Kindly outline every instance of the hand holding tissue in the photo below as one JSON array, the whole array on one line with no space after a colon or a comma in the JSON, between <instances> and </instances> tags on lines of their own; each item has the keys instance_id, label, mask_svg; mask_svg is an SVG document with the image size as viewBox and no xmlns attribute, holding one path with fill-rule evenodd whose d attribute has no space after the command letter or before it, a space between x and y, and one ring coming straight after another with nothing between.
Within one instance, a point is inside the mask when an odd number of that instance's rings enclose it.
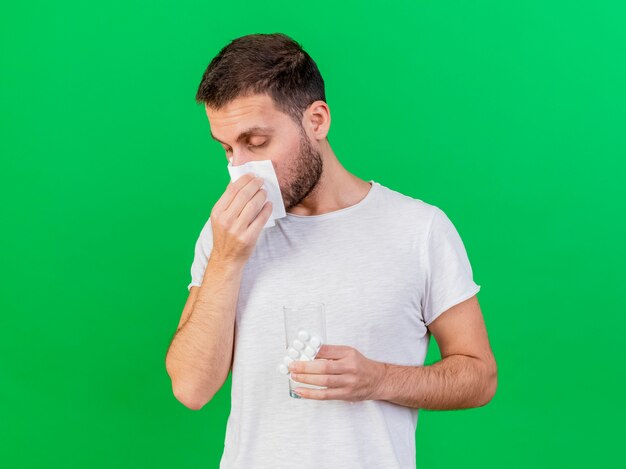
<instances>
[{"instance_id":1,"label":"hand holding tissue","mask_svg":"<svg viewBox=\"0 0 626 469\"><path fill-rule=\"evenodd\" d=\"M263 228L271 227L275 225L274 219L285 217L286 213L281 191L272 161L270 160L250 161L244 164L232 166L232 157L227 167L231 178L231 182L233 182L246 173L251 173L258 177L262 177L265 181L262 187L267 192L267 201L272 202L272 213Z\"/></svg>"}]
</instances>

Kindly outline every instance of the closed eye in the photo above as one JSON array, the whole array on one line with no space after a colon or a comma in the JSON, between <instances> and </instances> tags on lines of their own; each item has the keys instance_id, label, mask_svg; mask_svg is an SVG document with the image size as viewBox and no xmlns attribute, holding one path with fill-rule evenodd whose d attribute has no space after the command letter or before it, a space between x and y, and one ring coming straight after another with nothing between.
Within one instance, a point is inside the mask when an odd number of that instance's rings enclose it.
<instances>
[{"instance_id":1,"label":"closed eye","mask_svg":"<svg viewBox=\"0 0 626 469\"><path fill-rule=\"evenodd\" d=\"M266 146L269 140L266 140L264 143L256 145L254 145L250 143L247 145L249 149L250 148L258 148ZM225 149L225 152L228 153L232 151L231 149Z\"/></svg>"}]
</instances>

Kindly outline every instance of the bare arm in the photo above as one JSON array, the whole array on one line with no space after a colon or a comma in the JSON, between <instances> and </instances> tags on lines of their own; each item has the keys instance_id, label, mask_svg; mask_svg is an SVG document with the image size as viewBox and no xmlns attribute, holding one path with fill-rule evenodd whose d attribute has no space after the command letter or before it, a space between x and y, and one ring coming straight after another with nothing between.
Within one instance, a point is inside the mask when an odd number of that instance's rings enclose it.
<instances>
[{"instance_id":1,"label":"bare arm","mask_svg":"<svg viewBox=\"0 0 626 469\"><path fill-rule=\"evenodd\" d=\"M243 269L256 244L259 235L272 211L271 202L266 202L267 197L262 187L263 179L246 174L230 184L211 212L211 225L213 233L213 244L200 287L191 287L179 324L166 356L166 369L172 381L173 392L177 399L191 409L198 410L210 401L226 380L232 362L236 309Z\"/></svg>"},{"instance_id":2,"label":"bare arm","mask_svg":"<svg viewBox=\"0 0 626 469\"><path fill-rule=\"evenodd\" d=\"M434 364L426 366L404 366L392 364L384 364L385 372L376 398L409 407L442 410L460 409L483 406L491 400L495 393L497 385L497 366L489 345L488 338L478 300L475 295L470 298L449 309L429 325L429 329L435 337L440 348L442 359Z\"/></svg>"},{"instance_id":3,"label":"bare arm","mask_svg":"<svg viewBox=\"0 0 626 469\"><path fill-rule=\"evenodd\" d=\"M188 407L195 410L202 408L223 385L231 368L233 349L235 315L243 265L237 263L219 262L210 256L201 287L192 286L188 300L186 304L176 333L167 352L166 369L172 381L173 392L178 400Z\"/></svg>"}]
</instances>

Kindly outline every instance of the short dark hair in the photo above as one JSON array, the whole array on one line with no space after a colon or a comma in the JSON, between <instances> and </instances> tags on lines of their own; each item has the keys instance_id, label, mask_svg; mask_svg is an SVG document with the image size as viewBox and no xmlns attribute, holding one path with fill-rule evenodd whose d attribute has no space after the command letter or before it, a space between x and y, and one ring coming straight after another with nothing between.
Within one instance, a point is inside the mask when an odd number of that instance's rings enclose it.
<instances>
[{"instance_id":1,"label":"short dark hair","mask_svg":"<svg viewBox=\"0 0 626 469\"><path fill-rule=\"evenodd\" d=\"M262 33L246 35L233 40L219 51L210 63L204 73L195 97L197 104L203 103L217 110L238 97L253 94L269 94L278 110L288 115L301 127L303 113L312 102L319 100L326 102L324 82L316 64L299 43L283 33L262 34Z\"/></svg>"}]
</instances>

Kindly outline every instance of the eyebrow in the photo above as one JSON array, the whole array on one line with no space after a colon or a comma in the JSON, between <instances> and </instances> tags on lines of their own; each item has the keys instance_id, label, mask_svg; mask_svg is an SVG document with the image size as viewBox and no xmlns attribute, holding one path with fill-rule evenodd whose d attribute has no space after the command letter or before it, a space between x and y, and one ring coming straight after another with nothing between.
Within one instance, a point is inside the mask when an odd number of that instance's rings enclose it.
<instances>
[{"instance_id":1,"label":"eyebrow","mask_svg":"<svg viewBox=\"0 0 626 469\"><path fill-rule=\"evenodd\" d=\"M265 133L272 133L274 129L270 127L254 126L247 129L240 133L236 140L237 142L241 142L247 139L253 135ZM211 131L211 137L215 140L221 143L227 144L216 138Z\"/></svg>"}]
</instances>

